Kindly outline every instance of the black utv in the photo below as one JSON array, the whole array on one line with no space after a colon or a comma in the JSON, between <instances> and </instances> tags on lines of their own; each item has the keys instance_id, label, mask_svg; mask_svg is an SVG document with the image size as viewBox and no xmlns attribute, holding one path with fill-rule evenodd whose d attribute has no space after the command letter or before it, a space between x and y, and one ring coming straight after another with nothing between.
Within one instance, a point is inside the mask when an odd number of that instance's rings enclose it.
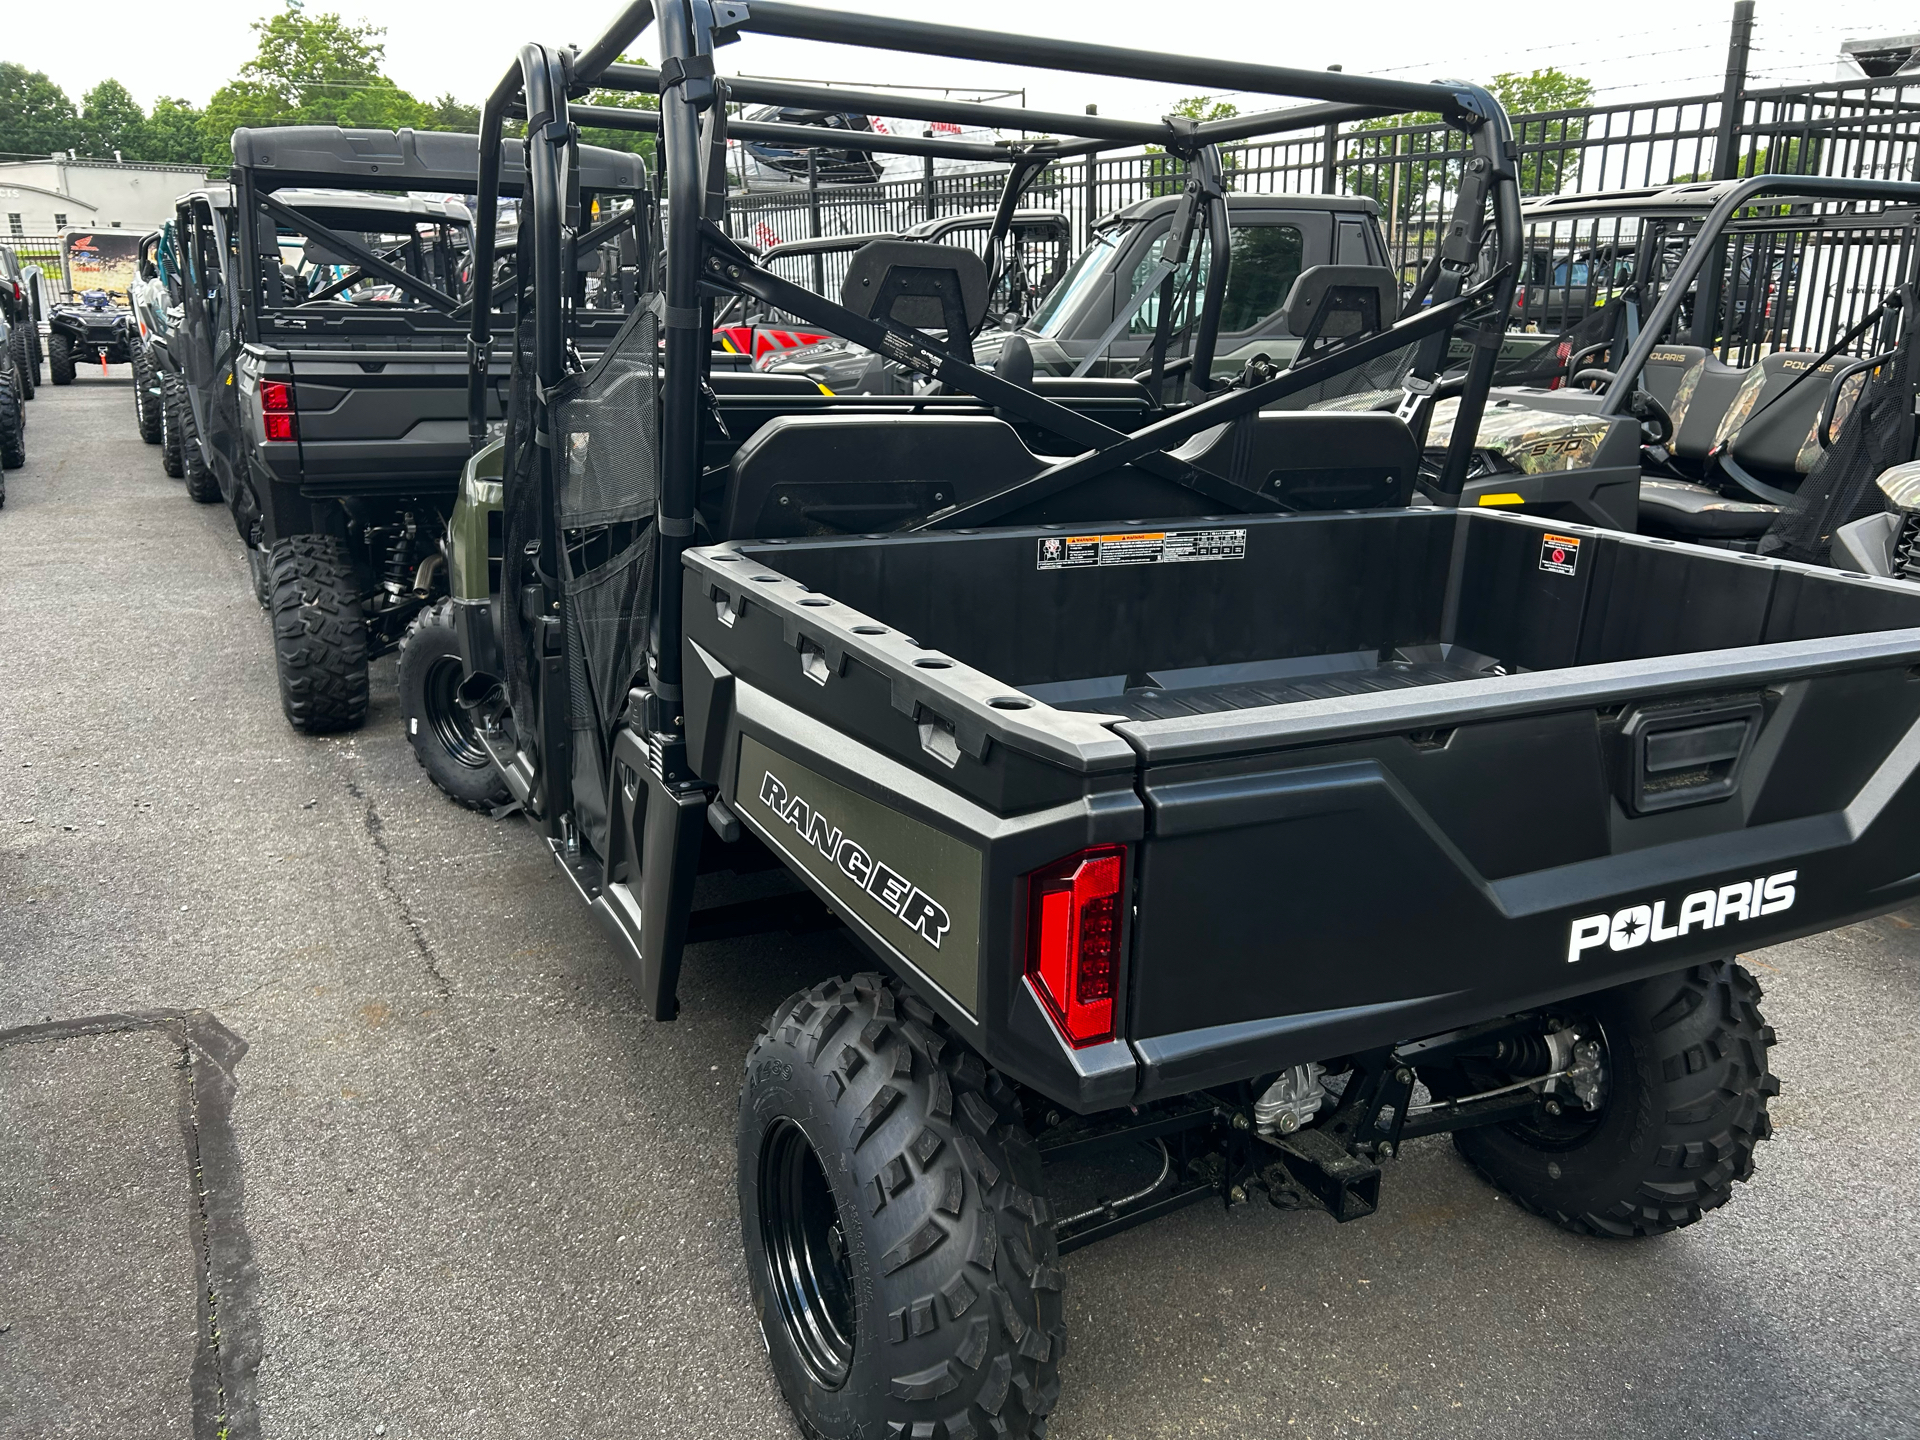
<instances>
[{"instance_id":1,"label":"black utv","mask_svg":"<svg viewBox=\"0 0 1920 1440\"><path fill-rule=\"evenodd\" d=\"M411 623L446 593L441 541L467 451L470 312L481 297L481 364L471 383L489 415L498 416L512 346L511 315L498 306L513 293L495 273L473 274L470 212L461 200L422 197L472 194L477 181L476 141L472 135L289 127L233 133L231 183L188 194L177 207L182 318L168 345L189 401L182 420L246 544L257 597L270 612L283 709L296 730L322 732L356 728L367 713L369 659L399 646ZM586 206L640 189L640 166L633 157L589 148L581 150L577 192ZM509 195L520 186L512 166L499 182Z\"/></svg>"},{"instance_id":2,"label":"black utv","mask_svg":"<svg viewBox=\"0 0 1920 1440\"><path fill-rule=\"evenodd\" d=\"M40 375L41 345L38 330L38 300L37 269L32 273L20 263L16 249L0 244L0 319L7 327L7 345L22 398L33 399Z\"/></svg>"},{"instance_id":3,"label":"black utv","mask_svg":"<svg viewBox=\"0 0 1920 1440\"><path fill-rule=\"evenodd\" d=\"M1310 1206L1355 1221L1382 1203L1383 1166L1410 1138L1450 1133L1478 1170L1528 1210L1578 1235L1624 1239L1679 1231L1731 1199L1770 1133L1772 1034L1739 953L1893 909L1920 892L1920 590L1892 582L1506 511L1465 499L1523 244L1512 128L1486 91L1019 37L770 0L652 0L582 53L525 46L482 116L482 167L525 154L530 194L518 241L533 340L517 355L504 436L471 410L472 477L495 485L505 544L456 568L473 645L460 695L478 740L629 967L639 1007L662 1022L679 1014L681 969L725 963L694 942L796 924L837 924L861 960L774 1005L740 1062L736 1185L747 1289L775 1377L809 1437L1038 1438L1061 1399L1073 1250L1186 1204ZM760 34L1326 101L1207 125L990 110L1033 136L1000 164L1154 142L1188 172L1167 255L1229 240L1218 143L1410 111L1437 111L1456 134L1460 188L1434 263L1407 304L1384 266L1312 264L1287 292L1293 356L1216 379L1226 267L1209 273L1187 371L1164 386L1177 267L1164 271L1145 383L978 364L968 349L989 273L973 249L879 242L856 256L838 305L772 273L726 233L711 166L730 140L791 129L731 118L730 102L806 104L804 87L716 75L716 47ZM568 202L573 124L659 126L670 216L660 283L593 363L572 345L566 259L590 227ZM846 397L724 385L710 372L713 307L737 295L770 305L938 381L938 393ZM1111 1146L1152 1166L1121 1199L1069 1206L1054 1167ZM950 102L837 92L845 105L951 121ZM659 113L569 103L595 87L658 92ZM657 15L658 72L615 63ZM493 185L481 180L476 269L491 269ZM752 874L755 893L730 903L725 874ZM1429 429L1439 398L1454 411L1445 445ZM524 145L502 129L518 113L539 116ZM1456 337L1471 358L1439 396Z\"/></svg>"},{"instance_id":4,"label":"black utv","mask_svg":"<svg viewBox=\"0 0 1920 1440\"><path fill-rule=\"evenodd\" d=\"M27 374L19 359L18 328L0 311L0 470L16 469L25 464L26 393L29 382ZM4 479L0 478L0 506L6 501Z\"/></svg>"}]
</instances>

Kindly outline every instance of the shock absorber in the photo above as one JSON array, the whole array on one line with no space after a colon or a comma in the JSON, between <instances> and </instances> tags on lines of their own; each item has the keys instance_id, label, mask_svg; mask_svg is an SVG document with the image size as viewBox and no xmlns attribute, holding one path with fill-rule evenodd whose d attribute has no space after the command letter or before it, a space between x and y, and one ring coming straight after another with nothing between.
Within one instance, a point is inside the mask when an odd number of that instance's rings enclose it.
<instances>
[{"instance_id":1,"label":"shock absorber","mask_svg":"<svg viewBox=\"0 0 1920 1440\"><path fill-rule=\"evenodd\" d=\"M403 518L388 549L383 574L384 589L396 597L411 593L417 565L417 526L411 514L406 514Z\"/></svg>"}]
</instances>

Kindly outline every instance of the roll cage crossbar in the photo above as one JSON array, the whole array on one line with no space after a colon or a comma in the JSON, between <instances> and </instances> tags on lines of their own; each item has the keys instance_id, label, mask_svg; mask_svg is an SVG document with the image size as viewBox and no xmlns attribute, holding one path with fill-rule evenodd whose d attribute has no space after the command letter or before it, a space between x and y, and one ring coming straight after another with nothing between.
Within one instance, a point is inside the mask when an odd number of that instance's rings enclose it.
<instances>
[{"instance_id":1,"label":"roll cage crossbar","mask_svg":"<svg viewBox=\"0 0 1920 1440\"><path fill-rule=\"evenodd\" d=\"M1405 346L1415 354L1404 413L1421 428L1456 323L1473 319L1473 349L1445 467L1431 490L1443 504L1458 500L1511 299L1522 241L1510 125L1488 93L1469 84L1424 84L1007 35L768 0L635 0L601 39L579 53L526 45L483 106L473 256L476 277L493 273L503 121L526 116L526 204L519 235L519 282L532 292L534 394L541 403L567 375L567 274L580 241L577 184L569 175L580 123L657 133L668 203L663 280L660 477L655 521L658 577L647 665L646 712L633 719L655 737L665 780L685 775L681 694L681 555L693 540L715 298L752 295L1086 449L971 506L928 518L927 527L990 521L1029 501L1123 465L1133 465L1249 510L1275 503L1193 469L1166 447ZM1211 355L1229 256L1217 143L1406 111L1435 111L1469 138L1457 206L1419 293L1426 306L1385 329L1332 348L1265 383L1217 392L1133 435L1124 434L968 362L958 346L885 318L870 318L774 276L722 230L727 135L858 150L999 161L1011 166L989 247L989 264L1028 182L1053 159L1154 142L1188 163L1189 232L1205 227L1214 245L1196 352ZM713 51L749 32L893 51L1294 97L1319 102L1206 124L1172 116L1155 125L949 101L729 79L715 74ZM728 100L870 108L907 120L971 120L988 127L1066 134L1000 145L728 120ZM560 552L553 443L544 402L533 410L542 582L552 589L545 611L567 625L552 558ZM492 336L477 313L470 332L470 436L476 450L485 443L486 364ZM659 95L658 112L571 104L597 86ZM565 813L570 759L556 751L543 759L552 815ZM658 68L620 64L617 58L658 21ZM1164 355L1169 304L1157 319L1156 362ZM1491 249L1487 280L1469 283ZM1158 282L1170 299L1173 270ZM1191 367L1204 388L1208 368Z\"/></svg>"}]
</instances>

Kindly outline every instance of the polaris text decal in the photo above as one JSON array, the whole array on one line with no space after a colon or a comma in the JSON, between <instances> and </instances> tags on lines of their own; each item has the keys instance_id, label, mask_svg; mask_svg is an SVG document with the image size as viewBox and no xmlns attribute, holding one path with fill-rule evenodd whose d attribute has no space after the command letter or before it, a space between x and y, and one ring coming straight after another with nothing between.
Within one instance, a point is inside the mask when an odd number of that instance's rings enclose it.
<instances>
[{"instance_id":1,"label":"polaris text decal","mask_svg":"<svg viewBox=\"0 0 1920 1440\"><path fill-rule=\"evenodd\" d=\"M792 827L804 841L836 866L847 878L937 949L951 924L948 911L901 874L871 856L868 851L833 825L799 795L790 795L786 785L768 770L760 784L759 801Z\"/></svg>"},{"instance_id":2,"label":"polaris text decal","mask_svg":"<svg viewBox=\"0 0 1920 1440\"><path fill-rule=\"evenodd\" d=\"M1795 904L1797 870L1792 870L1688 894L1679 903L1676 919L1668 924L1666 901L1627 906L1610 915L1599 914L1577 919L1571 924L1567 959L1571 963L1579 960L1583 952L1604 944L1614 951L1627 951L1650 942L1662 942L1686 935L1689 931L1714 929L1736 920L1744 921L1785 911Z\"/></svg>"}]
</instances>

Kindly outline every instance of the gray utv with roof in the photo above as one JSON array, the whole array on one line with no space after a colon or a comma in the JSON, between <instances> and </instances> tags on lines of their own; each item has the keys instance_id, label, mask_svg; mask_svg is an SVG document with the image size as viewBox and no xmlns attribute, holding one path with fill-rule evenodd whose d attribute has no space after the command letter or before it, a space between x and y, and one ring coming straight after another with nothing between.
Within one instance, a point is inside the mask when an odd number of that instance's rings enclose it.
<instances>
[{"instance_id":1,"label":"gray utv with roof","mask_svg":"<svg viewBox=\"0 0 1920 1440\"><path fill-rule=\"evenodd\" d=\"M181 325L169 348L185 382L187 430L246 544L257 596L270 615L283 709L296 730L322 732L354 728L367 713L369 659L407 643L415 663L402 665L402 698L415 728L433 728L432 697L447 695L444 537L467 452L465 419L471 391L497 419L514 340L512 272L473 274L471 216L464 202L421 194L472 194L478 170L474 136L311 127L235 131L230 182L182 198L175 222L183 256ZM641 169L632 156L584 147L576 171L583 204L610 203L641 188ZM470 752L447 761L443 746L419 750L435 780L465 803L486 804L503 797ZM468 329L475 295L482 297L481 366L470 368ZM582 270L572 278L575 293L618 279ZM498 183L517 195L521 171L510 163Z\"/></svg>"},{"instance_id":2,"label":"gray utv with roof","mask_svg":"<svg viewBox=\"0 0 1920 1440\"><path fill-rule=\"evenodd\" d=\"M1737 953L1889 910L1920 892L1920 589L1463 503L1523 244L1510 124L1486 92L1011 36L768 0L640 0L584 52L525 46L483 112L476 268L490 269L499 156L525 153L529 185L519 244L552 262L582 230L566 189L573 124L659 130L671 221L658 281L591 365L575 349L562 265L536 265L501 440L475 400L469 480L498 487L501 563L456 538L462 613L496 620L459 693L479 742L629 969L639 1009L664 1022L680 1013L682 974L730 960L698 941L808 925L839 926L860 968L804 985L772 1009L739 1066L735 1180L746 1288L774 1376L807 1437L1034 1440L1060 1404L1071 1250L1201 1199L1227 1212L1257 1196L1355 1221L1381 1202L1381 1164L1412 1137L1444 1134L1516 1202L1577 1234L1625 1239L1679 1230L1730 1199L1770 1132L1769 1030ZM971 354L989 270L973 248L876 242L854 256L839 305L771 272L725 233L715 177L730 138L791 140L794 127L733 119L728 103L809 104L805 86L716 76L714 47L759 34L1331 101L1214 124L1140 123L834 90L843 106L936 121L988 115L1046 140L936 151L864 134L849 146L1041 166L1055 153L1158 143L1186 168L1178 230L1227 242L1218 143L1408 111L1437 111L1459 137L1459 202L1417 295L1388 313L1369 266L1309 265L1289 290L1297 353L1214 383L1226 271L1209 275L1185 375L1169 375L1171 270L1144 363L1148 412L1117 424L1108 377L1023 382ZM900 362L940 391L856 396L711 384L712 307L743 294ZM1073 1203L1061 1172L1099 1150L1141 1161L1139 1188ZM660 94L659 111L570 104L598 87ZM656 15L660 70L617 64ZM1456 336L1470 348L1455 396L1438 395ZM1445 397L1458 419L1436 455L1428 422ZM515 113L537 115L524 149L503 128Z\"/></svg>"}]
</instances>

